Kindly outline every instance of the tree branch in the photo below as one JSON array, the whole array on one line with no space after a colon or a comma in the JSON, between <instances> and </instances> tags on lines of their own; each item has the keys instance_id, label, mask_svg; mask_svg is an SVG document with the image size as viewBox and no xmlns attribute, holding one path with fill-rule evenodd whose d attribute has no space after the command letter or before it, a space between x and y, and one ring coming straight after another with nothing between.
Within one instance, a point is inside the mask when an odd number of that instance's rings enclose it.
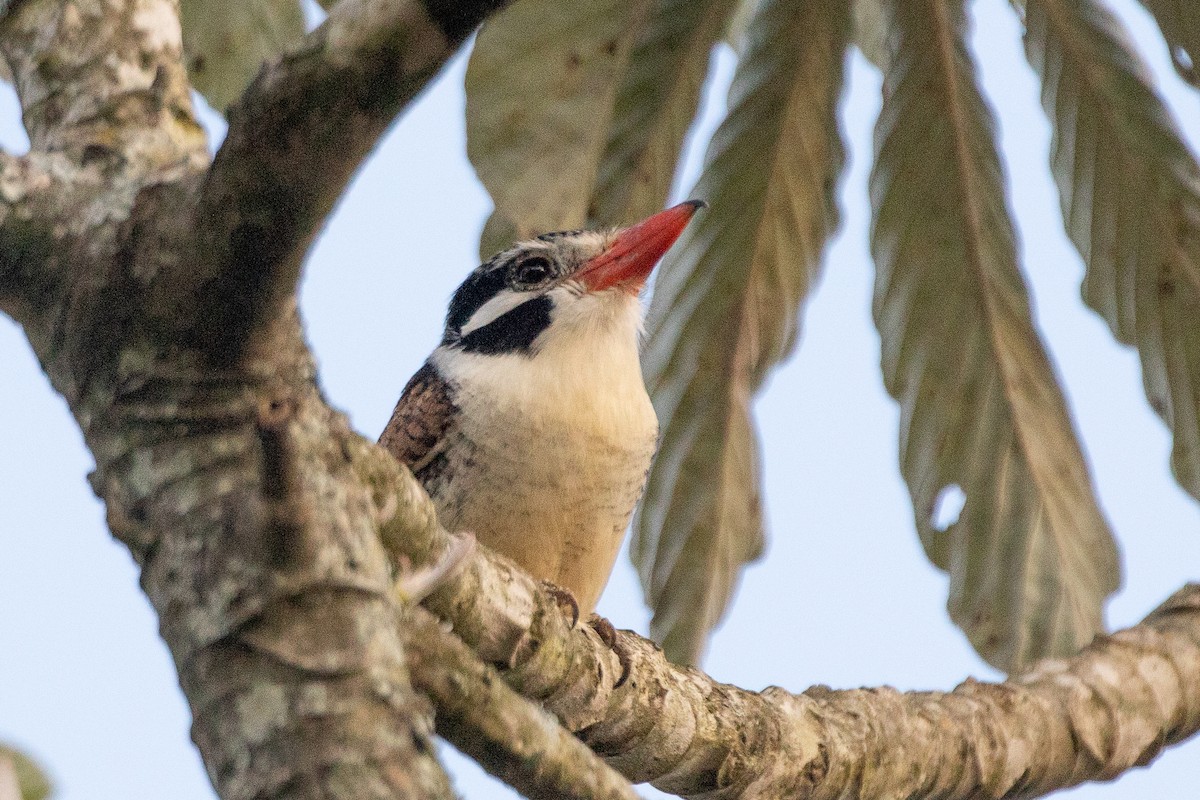
<instances>
[{"instance_id":1,"label":"tree branch","mask_svg":"<svg viewBox=\"0 0 1200 800\"><path fill-rule=\"evenodd\" d=\"M407 610L401 625L414 686L436 704L436 732L524 796L531 798L557 798L561 800L636 800L637 795L627 781L597 757L590 749L560 726L554 717L513 691L458 638L443 629L437 619L419 606Z\"/></svg>"},{"instance_id":2,"label":"tree branch","mask_svg":"<svg viewBox=\"0 0 1200 800\"><path fill-rule=\"evenodd\" d=\"M716 682L697 670L671 665L653 643L624 630L618 638L630 661L629 678L617 688L620 671L616 657L587 626L573 630L539 584L506 559L481 547L463 571L425 601L485 661L508 665L500 674L519 692L540 702L632 782L649 781L662 790L687 796L724 797L825 798L894 796L943 798L1034 797L1086 781L1111 779L1132 767L1147 764L1163 749L1200 731L1200 584L1187 586L1136 627L1097 640L1073 659L1041 661L1030 673L996 685L969 680L950 692L899 692L889 688L840 692L817 686L798 696L772 686L759 694ZM373 452L359 462L359 472L376 490L376 502L387 518L382 527L387 547L419 563L435 558L447 535L437 525L430 501L407 472L382 464Z\"/></svg>"},{"instance_id":3,"label":"tree branch","mask_svg":"<svg viewBox=\"0 0 1200 800\"><path fill-rule=\"evenodd\" d=\"M312 381L313 370L296 327L273 345L271 361L255 362L244 372L190 371L142 345L125 348L123 364L152 362L147 372L125 371L111 405L74 404L98 466L91 482L106 504L110 527L141 565L141 583L155 609L194 716L192 734L219 794L226 800L266 800L273 797L372 800L447 798L452 794L431 746L431 708L411 687L396 621L400 608L389 592L391 571L378 541L367 497L345 468L344 441L353 436L343 418L328 409Z\"/></svg>"},{"instance_id":4,"label":"tree branch","mask_svg":"<svg viewBox=\"0 0 1200 800\"><path fill-rule=\"evenodd\" d=\"M294 292L302 260L315 235L358 166L396 116L406 108L484 18L507 3L502 0L426 0L345 0L334 7L326 21L294 50L264 70L229 111L230 129L204 184L196 217L201 253L206 255L196 272L200 295L198 312L181 306L189 323L196 321L195 340L215 364L234 364L261 321L280 313Z\"/></svg>"}]
</instances>

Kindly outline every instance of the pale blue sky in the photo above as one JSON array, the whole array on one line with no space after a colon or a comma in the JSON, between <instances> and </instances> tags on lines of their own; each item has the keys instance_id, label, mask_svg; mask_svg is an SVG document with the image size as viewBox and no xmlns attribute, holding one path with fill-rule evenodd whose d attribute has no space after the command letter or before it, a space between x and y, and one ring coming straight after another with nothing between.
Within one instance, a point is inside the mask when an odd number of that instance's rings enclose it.
<instances>
[{"instance_id":1,"label":"pale blue sky","mask_svg":"<svg viewBox=\"0 0 1200 800\"><path fill-rule=\"evenodd\" d=\"M799 691L811 684L949 689L968 676L997 677L972 652L944 613L947 579L925 563L896 461L898 411L881 387L878 340L870 321L871 270L866 243L868 212L865 190L879 90L878 73L856 57L843 122L852 160L842 191L844 223L807 314L799 352L773 378L758 407L763 442L770 543L766 558L748 570L733 610L713 641L706 667L714 677L756 690L772 683ZM0 546L0 738L20 743L51 768L65 800L212 800L213 794L187 736L188 714L130 558L104 530L102 510L83 480L92 463L62 402L48 388L16 327L0 318ZM309 262L302 305L327 394L367 436L379 433L403 384L436 342L448 294L476 262L476 237L490 205L465 158L461 58L390 133L339 207ZM1143 399L1136 354L1114 345L1105 325L1078 301L1082 265L1060 230L1058 201L1046 169L1049 132L1038 102L1038 87L1021 54L1017 25L1003 0L975 2L978 55L999 123L1037 316L1066 388L1103 504L1123 547L1126 586L1107 609L1112 626L1132 624L1187 580L1200 579L1200 514L1195 503L1174 485L1167 469L1168 436ZM1060 796L1077 800L1192 799L1200 774L1199 740L1112 784L1086 786ZM1186 133L1200 136L1200 100L1174 77L1153 24L1133 0L1112 0L1149 58ZM623 559L599 609L619 626L645 631L648 618L632 570ZM719 119L733 59L723 52L699 137L703 139ZM461 792L471 799L505 795L457 758L453 767ZM14 101L6 91L0 103L0 139L10 150L23 148ZM703 147L691 153L678 196L687 196Z\"/></svg>"}]
</instances>

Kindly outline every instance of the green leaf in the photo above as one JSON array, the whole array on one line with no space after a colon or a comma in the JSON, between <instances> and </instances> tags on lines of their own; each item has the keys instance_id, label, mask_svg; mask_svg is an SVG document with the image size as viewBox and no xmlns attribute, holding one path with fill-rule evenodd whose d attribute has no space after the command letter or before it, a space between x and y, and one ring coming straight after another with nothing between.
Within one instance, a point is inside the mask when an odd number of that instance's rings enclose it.
<instances>
[{"instance_id":1,"label":"green leaf","mask_svg":"<svg viewBox=\"0 0 1200 800\"><path fill-rule=\"evenodd\" d=\"M1150 11L1167 41L1174 66L1181 77L1194 87L1200 88L1200 6L1193 0L1141 0L1142 4Z\"/></svg>"},{"instance_id":2,"label":"green leaf","mask_svg":"<svg viewBox=\"0 0 1200 800\"><path fill-rule=\"evenodd\" d=\"M902 404L900 466L912 496L919 535L932 562L950 573L949 613L987 662L1013 673L1041 656L1073 654L1102 629L1102 602L1119 584L1118 558L1111 532L1097 505L1087 468L1051 364L1035 330L1019 266L991 115L981 96L966 48L967 26L962 4L936 0L889 0L889 53L870 189L873 209L872 251L877 269L874 309L886 388ZM933 524L940 494L957 486L966 497L959 519L942 532Z\"/></svg>"},{"instance_id":3,"label":"green leaf","mask_svg":"<svg viewBox=\"0 0 1200 800\"><path fill-rule=\"evenodd\" d=\"M632 48L626 71L616 94L611 126L600 162L588 214L590 224L616 225L636 221L664 207L673 181L686 133L696 114L713 47L721 38L738 3L734 0L658 0L652 6Z\"/></svg>"},{"instance_id":4,"label":"green leaf","mask_svg":"<svg viewBox=\"0 0 1200 800\"><path fill-rule=\"evenodd\" d=\"M0 797L11 797L11 789L15 787L18 797L22 800L44 800L51 795L52 786L45 774L28 756L10 746L0 743Z\"/></svg>"},{"instance_id":5,"label":"green leaf","mask_svg":"<svg viewBox=\"0 0 1200 800\"><path fill-rule=\"evenodd\" d=\"M599 0L587 3L561 3L554 0L519 0L503 12L489 19L478 35L467 69L467 153L496 206L485 233L526 237L540 232L580 227L587 217L588 201L606 139L617 89L625 70L627 58L649 0ZM485 234L485 247L504 246L512 239L490 242Z\"/></svg>"},{"instance_id":6,"label":"green leaf","mask_svg":"<svg viewBox=\"0 0 1200 800\"><path fill-rule=\"evenodd\" d=\"M1147 397L1173 433L1172 468L1177 480L1193 497L1200 498L1200 299L1200 169L1180 137L1168 111L1153 91L1147 70L1125 43L1127 38L1117 21L1098 4L1076 0L1030 0L1027 5L1026 52L1043 81L1042 101L1055 129L1051 158L1067 231L1087 265L1082 291L1086 303L1103 316L1118 339L1138 347Z\"/></svg>"},{"instance_id":7,"label":"green leaf","mask_svg":"<svg viewBox=\"0 0 1200 800\"><path fill-rule=\"evenodd\" d=\"M812 285L827 240L838 221L834 192L844 159L835 116L850 32L850 10L842 0L768 0L748 29L746 50L732 84L729 113L709 145L706 166L692 195L709 201L662 267L651 304L643 366L662 428L661 446L649 476L645 499L634 523L632 554L654 614L650 631L676 662L698 662L709 632L724 613L743 564L761 554L763 543L758 444L750 414L751 401L772 366L791 353L796 337L798 309Z\"/></svg>"},{"instance_id":8,"label":"green leaf","mask_svg":"<svg viewBox=\"0 0 1200 800\"><path fill-rule=\"evenodd\" d=\"M223 113L239 97L266 60L273 58L304 35L305 23L299 0L240 0L236 2L215 2L211 0L182 0L181 16L185 59L191 82L213 108Z\"/></svg>"}]
</instances>

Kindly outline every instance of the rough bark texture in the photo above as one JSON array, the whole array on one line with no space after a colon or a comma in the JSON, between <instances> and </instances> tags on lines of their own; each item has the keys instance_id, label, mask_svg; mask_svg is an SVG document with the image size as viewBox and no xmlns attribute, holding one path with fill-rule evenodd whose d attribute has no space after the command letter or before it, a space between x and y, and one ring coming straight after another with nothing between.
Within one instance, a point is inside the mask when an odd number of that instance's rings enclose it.
<instances>
[{"instance_id":1,"label":"rough bark texture","mask_svg":"<svg viewBox=\"0 0 1200 800\"><path fill-rule=\"evenodd\" d=\"M428 612L418 607L409 610L402 624L414 685L436 704L436 732L527 797L566 800L634 800L638 797L628 782L600 760L579 740L570 734L549 713L528 702L502 682L494 669L480 662L472 650L446 629Z\"/></svg>"},{"instance_id":2,"label":"rough bark texture","mask_svg":"<svg viewBox=\"0 0 1200 800\"><path fill-rule=\"evenodd\" d=\"M774 686L758 693L719 683L696 670L672 665L653 643L625 630L617 635L631 667L624 682L618 656L586 625L572 629L554 599L510 561L481 547L464 568L425 601L482 659L500 665L503 678L523 695L536 699L628 779L688 797L821 798L932 797L948 800L1036 797L1087 781L1107 780L1149 762L1164 748L1200 731L1200 583L1183 588L1136 627L1097 640L1075 658L1040 662L1028 673L997 685L969 680L950 692L899 692L890 688L837 691L818 686L796 696ZM413 478L366 449L356 459L360 475L383 492L374 499L386 516L382 528L388 549L416 563L435 561L449 540Z\"/></svg>"},{"instance_id":3,"label":"rough bark texture","mask_svg":"<svg viewBox=\"0 0 1200 800\"><path fill-rule=\"evenodd\" d=\"M625 632L619 637L630 671L588 626L573 629L557 604L511 562L481 549L425 599L425 607L452 624L457 640L408 607L395 572L437 563L451 545L418 483L383 451L358 437L320 395L295 309L294 290L304 252L345 183L378 135L497 2L342 0L324 26L261 75L235 110L228 139L212 168L191 109L174 0L21 0L0 22L0 47L15 77L33 150L21 159L0 154L0 309L20 322L50 379L67 400L98 463L91 484L106 504L110 528L136 558L194 714L194 735L214 784L224 799L448 797L449 785L430 748L432 697L440 708L439 730L530 796L630 797L629 787L526 701L493 680L492 663L513 690L540 703L622 775L692 797L1023 797L1118 774L1200 729L1200 588L1188 587L1138 627L1096 642L1076 659L1043 663L1027 676L999 685L967 683L950 693L744 691L668 664L653 644Z\"/></svg>"},{"instance_id":4,"label":"rough bark texture","mask_svg":"<svg viewBox=\"0 0 1200 800\"><path fill-rule=\"evenodd\" d=\"M325 23L282 60L266 67L229 111L229 131L202 186L195 217L195 232L201 257L193 269L193 291L181 296L176 313L182 327L215 364L233 364L262 328L263 323L291 301L301 264L311 242L357 167L394 119L437 72L484 16L507 2L420 3L389 0L358 0L334 5Z\"/></svg>"},{"instance_id":5,"label":"rough bark texture","mask_svg":"<svg viewBox=\"0 0 1200 800\"><path fill-rule=\"evenodd\" d=\"M433 755L431 707L408 683L389 565L379 542L369 491L351 473L345 452L354 435L320 397L294 308L295 264L343 183L392 116L451 53L453 48L420 3L344 2L344 11L301 47L301 53L330 53L323 43L359 26L359 36L388 38L390 59L353 74L332 75L351 97L394 82L407 93L378 108L373 122L315 191L304 172L268 173L278 150L296 146L316 158L336 146L306 118L290 117L304 84L255 84L259 131L256 150L235 135L219 168L210 169L202 131L193 117L181 53L177 3L168 0L25 0L0 21L0 47L14 74L32 147L28 156L0 161L0 307L21 323L53 384L65 397L97 462L92 485L106 504L110 527L142 567L141 583L155 608L194 715L193 736L222 798L449 798L449 783ZM246 320L223 345L239 357L215 359L210 341L198 339L216 308L232 307ZM264 221L256 202L278 210L281 200L292 224L266 253L238 231ZM304 61L310 87L334 72L328 61L305 62L301 54L263 74L290 77L287 65ZM238 188L225 196L233 213L197 222L222 180ZM256 191L270 177L266 198Z\"/></svg>"}]
</instances>

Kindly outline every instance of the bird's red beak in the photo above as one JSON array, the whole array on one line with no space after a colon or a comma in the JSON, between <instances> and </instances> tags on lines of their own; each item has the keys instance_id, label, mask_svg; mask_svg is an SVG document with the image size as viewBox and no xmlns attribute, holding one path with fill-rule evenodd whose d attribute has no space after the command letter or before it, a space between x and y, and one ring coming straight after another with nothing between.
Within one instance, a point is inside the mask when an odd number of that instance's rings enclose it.
<instances>
[{"instance_id":1,"label":"bird's red beak","mask_svg":"<svg viewBox=\"0 0 1200 800\"><path fill-rule=\"evenodd\" d=\"M613 287L620 287L634 294L641 290L654 267L680 235L696 211L707 204L700 200L690 200L656 214L620 232L607 249L584 264L574 276L590 291L599 291Z\"/></svg>"}]
</instances>

